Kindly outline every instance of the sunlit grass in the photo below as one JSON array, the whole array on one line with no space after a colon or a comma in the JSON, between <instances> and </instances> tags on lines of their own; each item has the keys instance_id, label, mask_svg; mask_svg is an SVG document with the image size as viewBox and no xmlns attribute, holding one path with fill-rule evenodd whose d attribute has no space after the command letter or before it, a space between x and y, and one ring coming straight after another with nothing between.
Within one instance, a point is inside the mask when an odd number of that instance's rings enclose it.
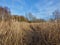
<instances>
[{"instance_id":1,"label":"sunlit grass","mask_svg":"<svg viewBox=\"0 0 60 45\"><path fill-rule=\"evenodd\" d=\"M29 23L23 22L19 22L15 21L17 22L12 21L12 22L7 21L5 22L6 21L1 21L0 24L0 45L60 45L60 24L58 25L59 24L54 22L52 23L47 22L39 23Z\"/></svg>"}]
</instances>

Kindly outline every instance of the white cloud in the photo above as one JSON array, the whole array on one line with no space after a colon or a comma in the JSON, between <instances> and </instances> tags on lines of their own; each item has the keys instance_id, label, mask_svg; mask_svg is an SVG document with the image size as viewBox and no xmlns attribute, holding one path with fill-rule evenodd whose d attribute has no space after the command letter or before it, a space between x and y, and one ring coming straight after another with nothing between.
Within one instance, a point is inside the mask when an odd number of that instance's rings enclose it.
<instances>
[{"instance_id":1,"label":"white cloud","mask_svg":"<svg viewBox=\"0 0 60 45\"><path fill-rule=\"evenodd\" d=\"M35 9L36 7L39 11L38 14L43 14L48 15L52 15L52 12L58 8L60 3L56 2L57 4L55 6L54 1L56 0L50 0L52 1L45 2L41 4L40 2L35 4ZM44 3L45 3L45 4L44 5Z\"/></svg>"}]
</instances>

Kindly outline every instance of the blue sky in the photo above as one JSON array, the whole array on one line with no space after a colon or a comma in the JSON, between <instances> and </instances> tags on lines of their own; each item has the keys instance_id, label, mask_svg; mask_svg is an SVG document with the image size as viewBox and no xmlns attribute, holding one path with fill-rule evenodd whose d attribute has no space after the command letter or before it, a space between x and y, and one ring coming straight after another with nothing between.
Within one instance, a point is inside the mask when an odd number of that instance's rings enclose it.
<instances>
[{"instance_id":1,"label":"blue sky","mask_svg":"<svg viewBox=\"0 0 60 45\"><path fill-rule=\"evenodd\" d=\"M59 9L60 9L60 0L0 0L0 6L4 6L3 7L5 6L9 8L10 8L12 14L20 15L24 15L25 17L25 14L30 12L35 16L38 18L43 18L47 19L51 17L52 17L52 12L54 12L54 10Z\"/></svg>"}]
</instances>

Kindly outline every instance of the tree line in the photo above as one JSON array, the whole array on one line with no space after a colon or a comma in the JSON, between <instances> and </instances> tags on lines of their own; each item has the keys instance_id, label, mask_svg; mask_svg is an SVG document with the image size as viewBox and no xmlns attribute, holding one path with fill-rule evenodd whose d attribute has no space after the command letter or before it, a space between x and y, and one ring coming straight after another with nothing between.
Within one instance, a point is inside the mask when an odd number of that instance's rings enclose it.
<instances>
[{"instance_id":1,"label":"tree line","mask_svg":"<svg viewBox=\"0 0 60 45\"><path fill-rule=\"evenodd\" d=\"M33 14L29 12L28 14L24 16L12 15L10 9L7 7L0 7L0 21L4 20L5 21L10 21L11 20L15 21L19 21L32 22L46 22L46 20L42 19L37 19ZM52 21L50 22L57 20L55 21L59 21L60 19L60 11L59 10L55 10L53 13L53 18L50 18L49 21Z\"/></svg>"}]
</instances>

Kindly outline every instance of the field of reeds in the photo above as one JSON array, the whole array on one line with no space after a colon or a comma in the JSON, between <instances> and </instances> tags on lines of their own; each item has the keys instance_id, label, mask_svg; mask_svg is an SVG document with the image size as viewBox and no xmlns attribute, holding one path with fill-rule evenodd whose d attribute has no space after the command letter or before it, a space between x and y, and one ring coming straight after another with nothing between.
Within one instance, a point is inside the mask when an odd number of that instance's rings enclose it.
<instances>
[{"instance_id":1,"label":"field of reeds","mask_svg":"<svg viewBox=\"0 0 60 45\"><path fill-rule=\"evenodd\" d=\"M31 23L23 22L19 22L15 21L17 22L12 21L12 22L7 21L5 22L6 21L1 21L0 24L0 45L60 45L60 24L55 22L50 22L36 23Z\"/></svg>"}]
</instances>

